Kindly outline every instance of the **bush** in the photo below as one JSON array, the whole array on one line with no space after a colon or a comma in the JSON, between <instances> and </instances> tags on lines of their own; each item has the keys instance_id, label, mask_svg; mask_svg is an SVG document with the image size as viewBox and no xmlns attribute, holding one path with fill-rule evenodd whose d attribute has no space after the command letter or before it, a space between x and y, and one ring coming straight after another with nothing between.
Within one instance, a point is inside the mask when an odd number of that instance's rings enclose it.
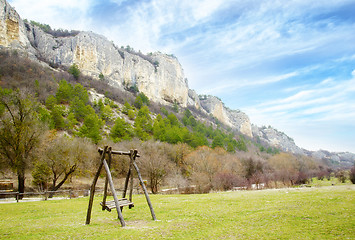
<instances>
[{"instance_id":1,"label":"bush","mask_svg":"<svg viewBox=\"0 0 355 240\"><path fill-rule=\"evenodd\" d=\"M346 173L344 170L341 170L337 172L336 175L336 176L341 183L345 183L347 178Z\"/></svg>"},{"instance_id":2,"label":"bush","mask_svg":"<svg viewBox=\"0 0 355 240\"><path fill-rule=\"evenodd\" d=\"M133 135L132 129L131 125L125 122L125 120L119 117L116 120L114 125L111 130L110 135L110 136L114 142L118 142L122 140L123 139L130 139Z\"/></svg>"},{"instance_id":3,"label":"bush","mask_svg":"<svg viewBox=\"0 0 355 240\"><path fill-rule=\"evenodd\" d=\"M78 80L80 75L80 71L77 65L75 64L73 64L69 67L68 71L71 75L72 74L75 79Z\"/></svg>"},{"instance_id":4,"label":"bush","mask_svg":"<svg viewBox=\"0 0 355 240\"><path fill-rule=\"evenodd\" d=\"M214 177L213 184L214 189L226 191L226 190L230 190L234 187L241 185L243 185L242 182L243 182L242 178L228 171L220 171L222 172L218 172Z\"/></svg>"},{"instance_id":5,"label":"bush","mask_svg":"<svg viewBox=\"0 0 355 240\"><path fill-rule=\"evenodd\" d=\"M355 165L350 171L349 177L351 182L354 184L355 184Z\"/></svg>"},{"instance_id":6,"label":"bush","mask_svg":"<svg viewBox=\"0 0 355 240\"><path fill-rule=\"evenodd\" d=\"M51 176L51 170L49 166L47 164L43 163L37 163L34 168L32 172L33 182L34 185L38 187L40 191L47 190L49 181Z\"/></svg>"}]
</instances>

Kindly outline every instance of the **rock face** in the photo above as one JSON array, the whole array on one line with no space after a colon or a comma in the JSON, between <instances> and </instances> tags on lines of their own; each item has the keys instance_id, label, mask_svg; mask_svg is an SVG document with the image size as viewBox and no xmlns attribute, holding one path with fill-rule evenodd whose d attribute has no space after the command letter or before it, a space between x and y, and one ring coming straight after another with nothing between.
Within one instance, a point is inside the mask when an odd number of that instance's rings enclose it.
<instances>
[{"instance_id":1,"label":"rock face","mask_svg":"<svg viewBox=\"0 0 355 240\"><path fill-rule=\"evenodd\" d=\"M212 96L204 96L200 98L200 103L203 109L208 113L212 114L216 118L222 123L241 132L243 134L252 137L251 123L248 116L244 113L238 110L230 110L229 108L225 107L222 101L216 97Z\"/></svg>"},{"instance_id":2,"label":"rock face","mask_svg":"<svg viewBox=\"0 0 355 240\"><path fill-rule=\"evenodd\" d=\"M275 147L283 151L290 152L296 154L300 154L304 155L305 154L304 150L298 147L295 143L293 139L289 137L284 133L277 130L271 127L259 127L255 125L252 125L252 129L254 137L258 140L267 144Z\"/></svg>"},{"instance_id":3,"label":"rock face","mask_svg":"<svg viewBox=\"0 0 355 240\"><path fill-rule=\"evenodd\" d=\"M136 87L153 101L159 102L164 104L177 102L183 107L187 107L188 91L188 85L182 67L176 58L159 53L154 53L149 55L144 58L138 55L119 48L102 36L91 32L81 32L75 36L61 37L55 37L44 32L36 26L29 25L27 33L29 39L33 46L37 49L39 56L52 64L56 64L69 66L75 63L84 74L98 78L101 73L104 77L112 86L125 88Z\"/></svg>"},{"instance_id":4,"label":"rock face","mask_svg":"<svg viewBox=\"0 0 355 240\"><path fill-rule=\"evenodd\" d=\"M22 20L16 11L4 0L0 0L0 46L5 47L16 49L26 49L30 52L34 52L33 51L25 33L25 28L24 24Z\"/></svg>"},{"instance_id":5,"label":"rock face","mask_svg":"<svg viewBox=\"0 0 355 240\"><path fill-rule=\"evenodd\" d=\"M324 150L320 150L311 152L313 151L308 152L308 155L312 156L314 158L328 162L339 167L347 167L349 168L353 166L355 161L355 154L347 152L331 152Z\"/></svg>"}]
</instances>

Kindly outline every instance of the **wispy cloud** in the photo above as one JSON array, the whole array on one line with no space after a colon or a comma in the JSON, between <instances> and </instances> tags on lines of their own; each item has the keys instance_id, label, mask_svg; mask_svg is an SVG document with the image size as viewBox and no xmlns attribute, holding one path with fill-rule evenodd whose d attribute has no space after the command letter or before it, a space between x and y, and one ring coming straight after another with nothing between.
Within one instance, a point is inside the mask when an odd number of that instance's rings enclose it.
<instances>
[{"instance_id":1,"label":"wispy cloud","mask_svg":"<svg viewBox=\"0 0 355 240\"><path fill-rule=\"evenodd\" d=\"M277 76L270 76L266 78L262 79L258 79L253 81L240 79L237 81L234 79L228 81L224 81L218 82L215 84L216 86L212 88L209 87L205 89L202 89L202 92L209 94L217 94L224 93L232 91L234 91L237 89L241 90L242 88L249 87L253 87L258 86L258 87L269 84L276 83L296 76L299 74L296 72L293 72L289 73Z\"/></svg>"},{"instance_id":2,"label":"wispy cloud","mask_svg":"<svg viewBox=\"0 0 355 240\"><path fill-rule=\"evenodd\" d=\"M355 75L353 78L339 82L327 79L310 89L305 90L301 90L294 94L281 99L272 100L247 108L246 111L251 117L252 121L256 122L261 125L270 125L278 127L280 129L286 129L292 134L298 135L296 129L304 133L305 129L309 129L309 133L313 132L317 129L318 136L301 135L297 137L299 144L305 143L309 144L308 138L318 139L313 144L311 148L315 150L318 148L326 148L325 145L330 143L329 138L336 138L336 134L340 133L346 129L346 132L355 134ZM338 144L337 148L345 150L349 145L346 141L342 149ZM332 128L333 136L324 136L325 132L330 132ZM354 137L348 136L346 140L347 141ZM334 150L332 145L327 147ZM307 147L305 144L301 146Z\"/></svg>"}]
</instances>

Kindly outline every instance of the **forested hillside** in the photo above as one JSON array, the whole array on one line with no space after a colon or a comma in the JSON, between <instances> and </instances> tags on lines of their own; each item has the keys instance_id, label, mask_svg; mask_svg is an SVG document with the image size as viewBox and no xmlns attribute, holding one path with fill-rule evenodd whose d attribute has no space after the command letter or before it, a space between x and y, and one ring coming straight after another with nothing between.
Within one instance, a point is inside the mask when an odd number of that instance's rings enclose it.
<instances>
[{"instance_id":1,"label":"forested hillside","mask_svg":"<svg viewBox=\"0 0 355 240\"><path fill-rule=\"evenodd\" d=\"M74 65L67 69L45 67L22 56L15 51L0 51L1 104L0 111L2 124L0 129L1 139L1 173L3 177L17 176L19 190L23 192L26 188L57 190L73 176L90 177L96 166L97 147L108 144L118 149L137 148L142 156L139 160L140 167L152 192L157 193L162 186L188 190L192 192L208 192L212 190L227 190L236 187L250 187L254 184L259 187L272 187L306 183L314 176L321 178L333 175L331 166L309 157L287 153L280 153L277 149L259 144L237 132L225 127L212 117L206 115L193 108L181 108L176 104L172 107L160 105L151 101L136 89L125 91L110 87L104 79L95 80L80 73L79 69ZM113 167L113 173L115 177L125 176L127 170L121 162ZM209 119L208 123L199 119ZM337 174L345 176L345 171ZM25 181L29 173L31 177Z\"/></svg>"}]
</instances>

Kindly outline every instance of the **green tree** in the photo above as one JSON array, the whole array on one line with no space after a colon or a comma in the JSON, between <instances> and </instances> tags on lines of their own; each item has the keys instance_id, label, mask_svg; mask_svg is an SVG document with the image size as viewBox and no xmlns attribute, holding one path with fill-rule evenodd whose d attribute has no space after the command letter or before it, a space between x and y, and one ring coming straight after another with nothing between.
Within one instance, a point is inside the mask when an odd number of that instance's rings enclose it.
<instances>
[{"instance_id":1,"label":"green tree","mask_svg":"<svg viewBox=\"0 0 355 240\"><path fill-rule=\"evenodd\" d=\"M236 146L239 151L243 151L246 152L247 150L247 146L245 142L244 137L240 136L238 141L237 142Z\"/></svg>"},{"instance_id":2,"label":"green tree","mask_svg":"<svg viewBox=\"0 0 355 240\"><path fill-rule=\"evenodd\" d=\"M222 135L220 134L219 134L213 139L212 144L212 148L220 147L224 148L224 140Z\"/></svg>"},{"instance_id":3,"label":"green tree","mask_svg":"<svg viewBox=\"0 0 355 240\"><path fill-rule=\"evenodd\" d=\"M72 100L73 96L73 88L71 84L66 81L67 80L62 79L59 83L59 85L56 94L57 103L59 104L62 103L68 103ZM50 103L52 103L52 100L50 100Z\"/></svg>"},{"instance_id":4,"label":"green tree","mask_svg":"<svg viewBox=\"0 0 355 240\"><path fill-rule=\"evenodd\" d=\"M185 142L188 143L191 147L195 148L199 146L209 146L208 140L207 139L204 135L204 134L198 132L194 132L191 137L191 141L189 142Z\"/></svg>"},{"instance_id":5,"label":"green tree","mask_svg":"<svg viewBox=\"0 0 355 240\"><path fill-rule=\"evenodd\" d=\"M135 118L135 111L133 110L128 110L128 114L127 114L129 119L132 120L136 119Z\"/></svg>"},{"instance_id":6,"label":"green tree","mask_svg":"<svg viewBox=\"0 0 355 240\"><path fill-rule=\"evenodd\" d=\"M127 115L129 110L132 110L132 106L126 101L125 102L122 110L122 114L123 113Z\"/></svg>"},{"instance_id":7,"label":"green tree","mask_svg":"<svg viewBox=\"0 0 355 240\"><path fill-rule=\"evenodd\" d=\"M178 113L179 109L179 106L176 100L175 99L173 106L173 111L177 113Z\"/></svg>"},{"instance_id":8,"label":"green tree","mask_svg":"<svg viewBox=\"0 0 355 240\"><path fill-rule=\"evenodd\" d=\"M45 103L46 107L50 110L52 109L55 104L57 104L57 100L55 96L51 95L49 95L46 100Z\"/></svg>"},{"instance_id":9,"label":"green tree","mask_svg":"<svg viewBox=\"0 0 355 240\"><path fill-rule=\"evenodd\" d=\"M39 106L37 110L38 114L38 118L40 119L40 123L41 122L47 126L50 126L52 123L52 117L50 111L48 111L45 107L41 106Z\"/></svg>"},{"instance_id":10,"label":"green tree","mask_svg":"<svg viewBox=\"0 0 355 240\"><path fill-rule=\"evenodd\" d=\"M159 113L154 121L153 128L153 134L155 139L164 142L165 140L166 128L167 124L164 121L164 120L160 114Z\"/></svg>"},{"instance_id":11,"label":"green tree","mask_svg":"<svg viewBox=\"0 0 355 240\"><path fill-rule=\"evenodd\" d=\"M150 102L147 96L143 93L139 93L135 100L134 105L137 109L143 108L141 107L143 106L149 106Z\"/></svg>"},{"instance_id":12,"label":"green tree","mask_svg":"<svg viewBox=\"0 0 355 240\"><path fill-rule=\"evenodd\" d=\"M85 104L87 104L89 101L89 96L87 90L79 83L74 86L71 97L73 99L77 98L76 97Z\"/></svg>"},{"instance_id":13,"label":"green tree","mask_svg":"<svg viewBox=\"0 0 355 240\"><path fill-rule=\"evenodd\" d=\"M69 73L72 74L75 79L78 80L80 75L80 71L77 64L75 64L75 63L71 65L68 70Z\"/></svg>"},{"instance_id":14,"label":"green tree","mask_svg":"<svg viewBox=\"0 0 355 240\"><path fill-rule=\"evenodd\" d=\"M53 128L60 130L65 128L65 122L63 117L65 108L61 105L54 105L51 110L51 118L52 122L50 127Z\"/></svg>"},{"instance_id":15,"label":"green tree","mask_svg":"<svg viewBox=\"0 0 355 240\"><path fill-rule=\"evenodd\" d=\"M91 112L95 112L93 108L89 105L87 105L77 97L76 96L70 104L70 112L72 112L77 120L80 121L81 121Z\"/></svg>"},{"instance_id":16,"label":"green tree","mask_svg":"<svg viewBox=\"0 0 355 240\"><path fill-rule=\"evenodd\" d=\"M112 108L108 105L105 105L100 113L100 115L101 119L107 121L111 121L113 117L113 112Z\"/></svg>"},{"instance_id":17,"label":"green tree","mask_svg":"<svg viewBox=\"0 0 355 240\"><path fill-rule=\"evenodd\" d=\"M102 138L102 137L100 133L101 126L103 125L102 120L93 112L94 113L89 113L89 114L85 116L83 124L79 130L79 131L78 135L81 137L85 137L91 139L96 145Z\"/></svg>"},{"instance_id":18,"label":"green tree","mask_svg":"<svg viewBox=\"0 0 355 240\"><path fill-rule=\"evenodd\" d=\"M178 119L175 115L171 113L171 115L170 113L167 117L169 121L172 126L179 126L180 124L179 120Z\"/></svg>"},{"instance_id":19,"label":"green tree","mask_svg":"<svg viewBox=\"0 0 355 240\"><path fill-rule=\"evenodd\" d=\"M99 78L102 82L103 80L104 82L105 78L102 72L99 74Z\"/></svg>"},{"instance_id":20,"label":"green tree","mask_svg":"<svg viewBox=\"0 0 355 240\"><path fill-rule=\"evenodd\" d=\"M165 135L165 138L166 142L173 144L175 144L181 142L182 142L183 138L181 129L179 127L175 126L169 126L171 127L167 128Z\"/></svg>"},{"instance_id":21,"label":"green tree","mask_svg":"<svg viewBox=\"0 0 355 240\"><path fill-rule=\"evenodd\" d=\"M134 125L136 134L141 140L147 140L152 132L153 130L153 122L150 116L150 112L148 107L147 106L143 106L138 112L135 121Z\"/></svg>"},{"instance_id":22,"label":"green tree","mask_svg":"<svg viewBox=\"0 0 355 240\"><path fill-rule=\"evenodd\" d=\"M123 119L119 117L118 117L115 122L115 123L110 132L110 136L113 140L114 142L118 142L122 140L127 140L131 138L133 134L132 133L132 128L130 124L129 124Z\"/></svg>"},{"instance_id":23,"label":"green tree","mask_svg":"<svg viewBox=\"0 0 355 240\"><path fill-rule=\"evenodd\" d=\"M0 88L0 104L1 108L0 123L0 156L4 159L6 164L11 167L12 171L17 174L18 180L18 191L23 194L25 187L25 172L29 167L38 147L40 146L41 138L43 131L43 126L38 117L36 110L38 106L37 102L29 95L19 91L14 91L4 90Z\"/></svg>"},{"instance_id":24,"label":"green tree","mask_svg":"<svg viewBox=\"0 0 355 240\"><path fill-rule=\"evenodd\" d=\"M65 120L65 127L66 129L71 131L72 130L74 129L74 126L78 124L78 122L75 117L75 116L71 111L71 114L70 112Z\"/></svg>"},{"instance_id":25,"label":"green tree","mask_svg":"<svg viewBox=\"0 0 355 240\"><path fill-rule=\"evenodd\" d=\"M166 109L165 107L161 107L161 111L166 117L169 113Z\"/></svg>"},{"instance_id":26,"label":"green tree","mask_svg":"<svg viewBox=\"0 0 355 240\"><path fill-rule=\"evenodd\" d=\"M236 147L236 141L235 144L231 141L232 142L228 142L227 147L227 151L233 153L237 152L235 151Z\"/></svg>"}]
</instances>

